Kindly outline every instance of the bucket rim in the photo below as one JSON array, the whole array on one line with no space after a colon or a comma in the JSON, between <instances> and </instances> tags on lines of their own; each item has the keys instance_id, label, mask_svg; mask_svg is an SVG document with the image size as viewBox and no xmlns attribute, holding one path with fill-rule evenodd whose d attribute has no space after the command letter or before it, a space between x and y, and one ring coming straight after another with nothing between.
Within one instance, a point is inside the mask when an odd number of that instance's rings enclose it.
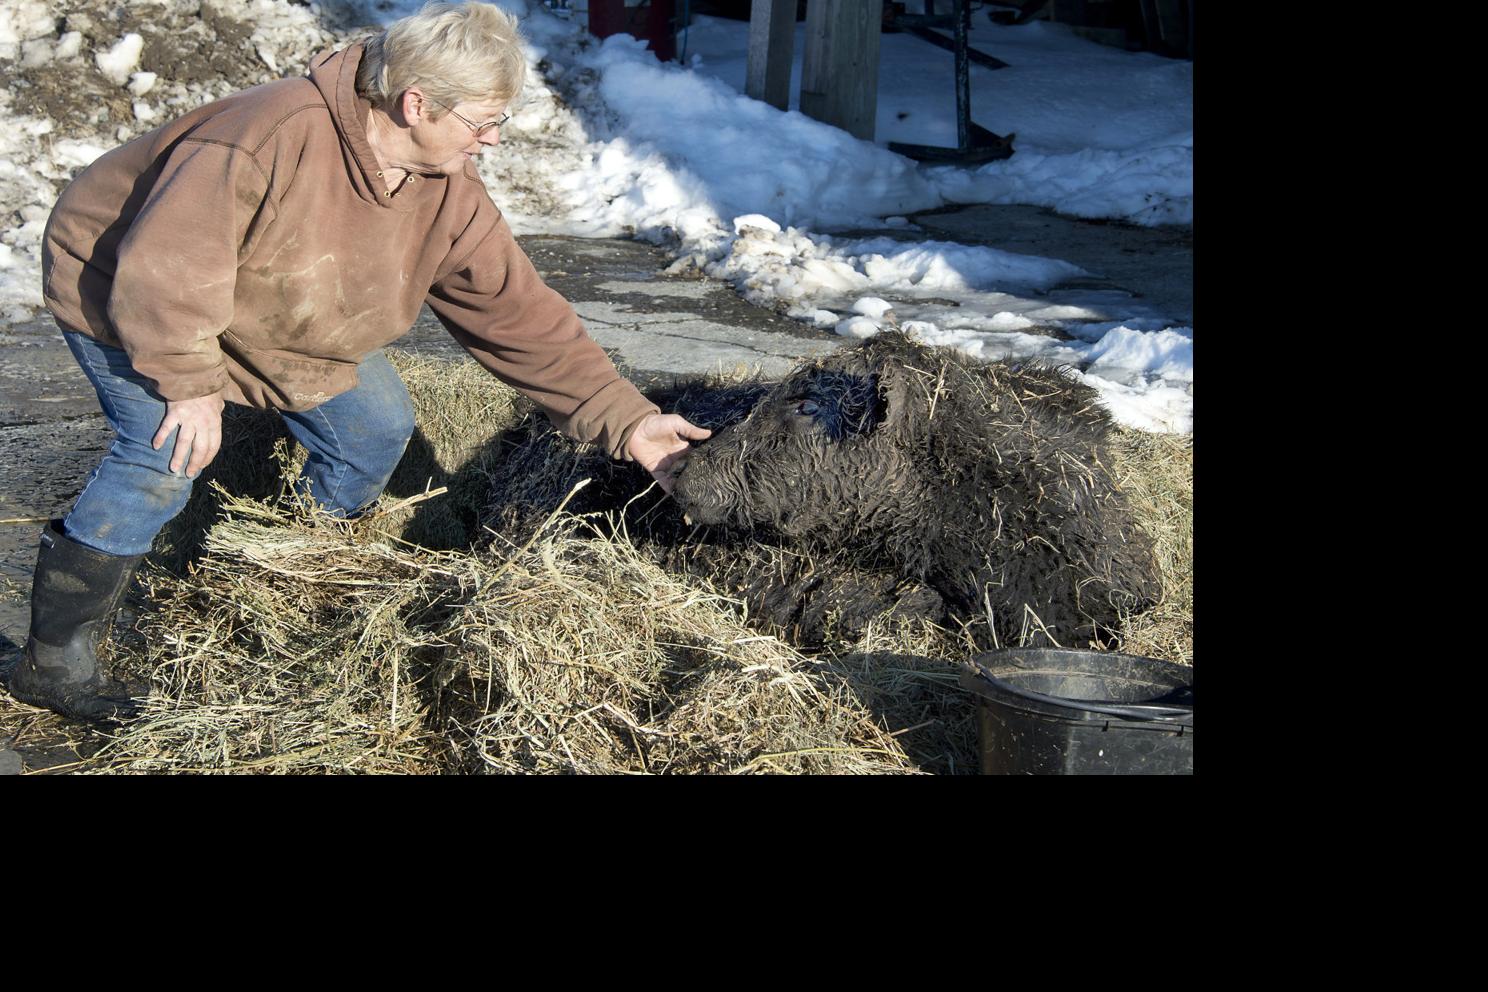
<instances>
[{"instance_id":1,"label":"bucket rim","mask_svg":"<svg viewBox=\"0 0 1488 992\"><path fill-rule=\"evenodd\" d=\"M1085 649L1045 648L1011 648L978 654L972 657L960 680L963 687L976 693L986 702L1007 704L1006 700L993 697L984 688L992 685L1002 694L1033 705L1036 710L1053 709L1052 715L1082 721L1113 717L1132 723L1150 723L1165 727L1184 727L1191 730L1193 725L1193 707L1191 703L1129 703L1081 700L1051 695L1011 683L995 674L989 662L999 659L1014 662L1012 666L1026 673L1069 674L1064 670L1031 665L1022 662L1053 656L1086 656L1109 660L1119 659L1155 667L1157 671L1173 676L1184 676L1184 686L1191 685L1191 668L1158 659L1118 652L1104 652Z\"/></svg>"}]
</instances>

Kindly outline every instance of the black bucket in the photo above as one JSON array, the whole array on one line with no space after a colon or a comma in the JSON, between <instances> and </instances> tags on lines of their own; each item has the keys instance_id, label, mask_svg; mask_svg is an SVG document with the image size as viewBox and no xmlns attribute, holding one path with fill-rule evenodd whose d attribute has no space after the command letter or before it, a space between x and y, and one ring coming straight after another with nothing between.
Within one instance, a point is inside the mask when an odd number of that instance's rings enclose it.
<instances>
[{"instance_id":1,"label":"black bucket","mask_svg":"<svg viewBox=\"0 0 1488 992\"><path fill-rule=\"evenodd\" d=\"M1103 774L1192 774L1193 712L1192 668L1127 654L1080 650L1022 648L985 653L972 659L973 668L962 672L961 685L979 695L981 760L983 774L1041 774L1064 775Z\"/></svg>"}]
</instances>

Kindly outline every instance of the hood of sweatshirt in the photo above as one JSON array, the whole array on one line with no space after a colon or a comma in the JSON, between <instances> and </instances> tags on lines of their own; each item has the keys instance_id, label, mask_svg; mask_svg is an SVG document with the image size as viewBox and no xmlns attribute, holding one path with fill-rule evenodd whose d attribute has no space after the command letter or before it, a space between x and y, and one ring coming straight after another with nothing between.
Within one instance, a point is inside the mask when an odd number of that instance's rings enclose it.
<instances>
[{"instance_id":1,"label":"hood of sweatshirt","mask_svg":"<svg viewBox=\"0 0 1488 992\"><path fill-rule=\"evenodd\" d=\"M312 60L309 77L326 102L340 139L348 175L360 198L388 209L406 211L414 208L419 197L404 194L389 197L387 187L382 178L376 156L367 138L372 103L356 92L357 70L363 54L363 45L359 43L340 51L322 53Z\"/></svg>"}]
</instances>

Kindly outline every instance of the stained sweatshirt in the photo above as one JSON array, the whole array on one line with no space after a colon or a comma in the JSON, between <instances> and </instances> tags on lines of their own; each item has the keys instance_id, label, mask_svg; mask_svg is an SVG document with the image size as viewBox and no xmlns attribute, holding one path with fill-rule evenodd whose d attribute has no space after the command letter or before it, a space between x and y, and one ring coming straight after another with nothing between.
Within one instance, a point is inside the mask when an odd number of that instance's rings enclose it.
<instances>
[{"instance_id":1,"label":"stained sweatshirt","mask_svg":"<svg viewBox=\"0 0 1488 992\"><path fill-rule=\"evenodd\" d=\"M542 282L469 161L459 177L415 177L395 191L385 185L367 137L370 104L354 91L361 45L316 57L308 77L275 81L215 101L101 156L65 189L48 220L43 247L44 298L60 323L127 352L136 371L150 378L166 400L185 400L221 391L227 401L301 412L357 386L356 365L371 352L405 335L425 301L451 334L478 362L539 405L559 429L580 440L596 442L618 459L638 422L658 410L619 374L564 298Z\"/></svg>"}]
</instances>

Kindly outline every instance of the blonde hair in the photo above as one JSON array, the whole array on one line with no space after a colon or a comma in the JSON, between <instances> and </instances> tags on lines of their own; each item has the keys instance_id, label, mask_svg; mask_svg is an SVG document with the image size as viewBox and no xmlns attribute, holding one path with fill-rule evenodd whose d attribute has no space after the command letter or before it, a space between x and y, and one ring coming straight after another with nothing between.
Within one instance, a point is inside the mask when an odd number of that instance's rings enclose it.
<instances>
[{"instance_id":1,"label":"blonde hair","mask_svg":"<svg viewBox=\"0 0 1488 992\"><path fill-rule=\"evenodd\" d=\"M417 13L396 21L380 34L366 40L356 79L356 91L381 109L388 109L408 89L417 84L430 100L445 106L430 109L435 120L449 108L463 101L504 103L515 99L522 89L527 69L516 18L486 2L428 2Z\"/></svg>"}]
</instances>

